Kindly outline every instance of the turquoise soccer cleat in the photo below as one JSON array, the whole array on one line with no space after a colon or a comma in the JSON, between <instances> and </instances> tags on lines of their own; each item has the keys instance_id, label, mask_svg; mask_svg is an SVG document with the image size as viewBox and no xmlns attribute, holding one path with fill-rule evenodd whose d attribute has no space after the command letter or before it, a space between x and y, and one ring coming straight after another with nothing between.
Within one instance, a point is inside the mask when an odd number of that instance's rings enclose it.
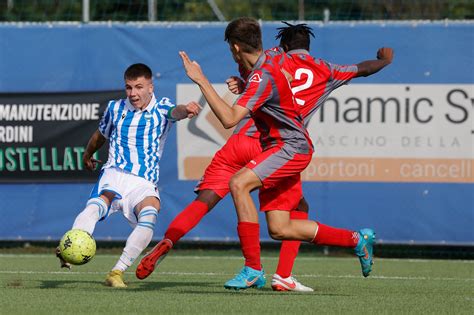
<instances>
[{"instance_id":1,"label":"turquoise soccer cleat","mask_svg":"<svg viewBox=\"0 0 474 315\"><path fill-rule=\"evenodd\" d=\"M226 282L223 286L227 289L232 289L237 290L250 288L252 287L261 288L265 286L266 282L265 274L263 268L261 271L245 266L241 270L239 274L238 274L232 279Z\"/></svg>"},{"instance_id":2,"label":"turquoise soccer cleat","mask_svg":"<svg viewBox=\"0 0 474 315\"><path fill-rule=\"evenodd\" d=\"M372 269L373 259L373 245L375 241L375 233L372 229L367 228L359 230L359 240L357 245L355 248L355 252L359 259L361 265L362 273L364 277L368 277Z\"/></svg>"}]
</instances>

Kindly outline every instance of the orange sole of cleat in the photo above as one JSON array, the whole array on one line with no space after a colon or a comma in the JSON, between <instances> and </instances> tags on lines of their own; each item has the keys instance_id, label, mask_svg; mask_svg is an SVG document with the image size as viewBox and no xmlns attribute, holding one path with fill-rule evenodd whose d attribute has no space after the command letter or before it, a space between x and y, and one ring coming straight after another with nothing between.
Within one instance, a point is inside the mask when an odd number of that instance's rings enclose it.
<instances>
[{"instance_id":1,"label":"orange sole of cleat","mask_svg":"<svg viewBox=\"0 0 474 315\"><path fill-rule=\"evenodd\" d=\"M136 272L136 277L141 280L146 278L153 272L155 268L165 257L171 248L171 246L169 245L162 244L162 241L156 245L148 254L144 256L137 267Z\"/></svg>"},{"instance_id":2,"label":"orange sole of cleat","mask_svg":"<svg viewBox=\"0 0 474 315\"><path fill-rule=\"evenodd\" d=\"M272 285L273 292L274 291L289 291L288 289L280 285Z\"/></svg>"},{"instance_id":3,"label":"orange sole of cleat","mask_svg":"<svg viewBox=\"0 0 474 315\"><path fill-rule=\"evenodd\" d=\"M151 257L147 256L142 259L137 267L136 272L136 277L141 280L142 280L148 277L154 271L155 263Z\"/></svg>"}]
</instances>

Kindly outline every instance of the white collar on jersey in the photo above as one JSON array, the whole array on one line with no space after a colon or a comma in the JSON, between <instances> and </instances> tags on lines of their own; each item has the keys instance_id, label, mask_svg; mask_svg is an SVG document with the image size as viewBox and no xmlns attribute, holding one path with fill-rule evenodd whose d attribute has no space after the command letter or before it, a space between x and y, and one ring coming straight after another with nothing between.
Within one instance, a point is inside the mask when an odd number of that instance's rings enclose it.
<instances>
[{"instance_id":1,"label":"white collar on jersey","mask_svg":"<svg viewBox=\"0 0 474 315\"><path fill-rule=\"evenodd\" d=\"M141 111L142 112L146 111L150 113L153 107L156 103L157 101L155 96L153 92L152 97L149 103L145 108L145 109ZM127 97L125 104L126 102L126 106L129 111L136 111L140 112L140 111L141 110L137 110L130 102L128 98Z\"/></svg>"}]
</instances>

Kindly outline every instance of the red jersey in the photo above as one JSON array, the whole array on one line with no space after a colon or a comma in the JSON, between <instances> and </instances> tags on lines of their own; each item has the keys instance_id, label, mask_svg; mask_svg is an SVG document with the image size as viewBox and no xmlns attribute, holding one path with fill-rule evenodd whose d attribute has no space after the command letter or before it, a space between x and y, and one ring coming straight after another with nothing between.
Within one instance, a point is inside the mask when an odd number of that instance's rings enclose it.
<instances>
[{"instance_id":1,"label":"red jersey","mask_svg":"<svg viewBox=\"0 0 474 315\"><path fill-rule=\"evenodd\" d=\"M349 65L343 66L329 63L321 59L316 59L311 56L308 51L301 49L289 51L288 55L292 58L288 58L283 66L289 73L293 75L293 80L291 83L292 91L295 97L296 104L300 106L300 111L306 125L311 117L325 101L331 92L341 86L347 83L357 75L358 69L356 65Z\"/></svg>"},{"instance_id":2,"label":"red jersey","mask_svg":"<svg viewBox=\"0 0 474 315\"><path fill-rule=\"evenodd\" d=\"M300 113L304 120L306 126L312 116L326 100L332 91L347 83L358 74L358 69L356 65L341 65L333 64L321 59L316 59L310 55L308 51L303 49L289 51L288 54L291 58L287 58L283 67L293 76L294 80L290 83L296 104L300 106ZM252 137L259 138L259 133L250 116L240 122L234 130L234 134L241 134ZM239 72L242 79L246 81L250 72L239 64ZM282 48L272 48L273 51L282 51Z\"/></svg>"},{"instance_id":3,"label":"red jersey","mask_svg":"<svg viewBox=\"0 0 474 315\"><path fill-rule=\"evenodd\" d=\"M288 57L286 54L276 51L267 51L261 54L247 80L245 89L236 101L236 105L244 107L250 110L251 115L260 134L260 140L263 151L273 147L281 147L285 144L289 145L295 149L298 153L308 153L312 152L312 144L299 112L299 108L295 106L291 89L287 79L281 70L281 66Z\"/></svg>"}]
</instances>

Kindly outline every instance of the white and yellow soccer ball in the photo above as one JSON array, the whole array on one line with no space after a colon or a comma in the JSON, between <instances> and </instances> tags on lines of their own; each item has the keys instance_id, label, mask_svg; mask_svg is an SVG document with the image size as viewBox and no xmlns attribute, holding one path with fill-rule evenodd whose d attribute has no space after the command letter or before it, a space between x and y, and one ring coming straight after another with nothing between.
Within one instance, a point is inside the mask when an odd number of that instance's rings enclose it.
<instances>
[{"instance_id":1,"label":"white and yellow soccer ball","mask_svg":"<svg viewBox=\"0 0 474 315\"><path fill-rule=\"evenodd\" d=\"M59 246L61 255L64 260L69 263L75 265L82 265L90 261L94 257L96 250L96 243L92 235L87 232L83 230L77 229L72 229L65 233L60 242Z\"/></svg>"}]
</instances>

